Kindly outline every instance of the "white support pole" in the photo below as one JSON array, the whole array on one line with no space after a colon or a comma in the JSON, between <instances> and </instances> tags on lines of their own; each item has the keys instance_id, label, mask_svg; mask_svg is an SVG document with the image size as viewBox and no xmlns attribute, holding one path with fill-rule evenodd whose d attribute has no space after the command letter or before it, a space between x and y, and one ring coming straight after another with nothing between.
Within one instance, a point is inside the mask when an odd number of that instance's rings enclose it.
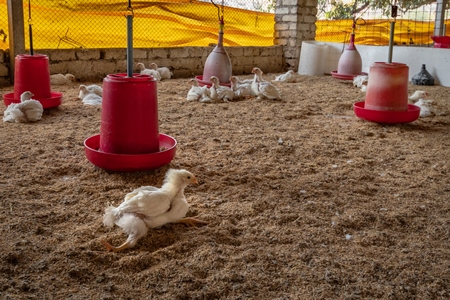
<instances>
[{"instance_id":1,"label":"white support pole","mask_svg":"<svg viewBox=\"0 0 450 300\"><path fill-rule=\"evenodd\" d=\"M436 10L435 23L433 35L436 36L440 36L445 35L444 29L445 11L447 0L437 0L436 6Z\"/></svg>"}]
</instances>

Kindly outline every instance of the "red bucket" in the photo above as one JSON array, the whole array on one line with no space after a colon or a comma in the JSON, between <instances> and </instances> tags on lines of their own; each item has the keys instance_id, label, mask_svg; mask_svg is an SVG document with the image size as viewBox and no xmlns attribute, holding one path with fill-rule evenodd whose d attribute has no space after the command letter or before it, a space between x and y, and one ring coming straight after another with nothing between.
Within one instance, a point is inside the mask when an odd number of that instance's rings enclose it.
<instances>
[{"instance_id":1,"label":"red bucket","mask_svg":"<svg viewBox=\"0 0 450 300\"><path fill-rule=\"evenodd\" d=\"M402 63L392 63L376 62L370 66L369 77L365 101L365 108L370 110L393 111L408 111L408 79L409 69L407 65Z\"/></svg>"},{"instance_id":2,"label":"red bucket","mask_svg":"<svg viewBox=\"0 0 450 300\"><path fill-rule=\"evenodd\" d=\"M127 74L110 74L103 80L103 92L100 137L100 150L107 153L124 154L142 154L159 152L159 135L158 120L157 97L157 83L152 77L147 75L133 74L133 77L127 77Z\"/></svg>"},{"instance_id":3,"label":"red bucket","mask_svg":"<svg viewBox=\"0 0 450 300\"><path fill-rule=\"evenodd\" d=\"M46 98L52 98L50 81L49 62L47 55L37 54L32 55L24 54L20 54L15 57L14 98L16 99L20 99L21 94L26 91L31 91L34 95L33 99Z\"/></svg>"}]
</instances>

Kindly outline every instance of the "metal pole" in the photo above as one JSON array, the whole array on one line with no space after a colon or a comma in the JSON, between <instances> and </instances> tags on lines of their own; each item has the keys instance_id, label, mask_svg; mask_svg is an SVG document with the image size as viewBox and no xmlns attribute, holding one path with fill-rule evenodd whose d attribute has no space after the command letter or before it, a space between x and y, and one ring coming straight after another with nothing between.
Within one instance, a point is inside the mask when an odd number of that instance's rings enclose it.
<instances>
[{"instance_id":1,"label":"metal pole","mask_svg":"<svg viewBox=\"0 0 450 300\"><path fill-rule=\"evenodd\" d=\"M32 27L31 10L31 1L29 0L28 2L29 18L28 23L29 21L29 33L30 51L30 55L34 55L33 44L32 31Z\"/></svg>"},{"instance_id":2,"label":"metal pole","mask_svg":"<svg viewBox=\"0 0 450 300\"><path fill-rule=\"evenodd\" d=\"M441 36L446 34L445 29L444 20L445 22L445 9L447 1L448 0L437 0L436 4L436 8L435 25L433 35L436 36Z\"/></svg>"},{"instance_id":3,"label":"metal pole","mask_svg":"<svg viewBox=\"0 0 450 300\"><path fill-rule=\"evenodd\" d=\"M133 30L133 26L132 20L133 16L130 14L131 15L127 15L127 76L129 77L133 77L133 35L132 37Z\"/></svg>"},{"instance_id":4,"label":"metal pole","mask_svg":"<svg viewBox=\"0 0 450 300\"><path fill-rule=\"evenodd\" d=\"M388 63L392 63L393 49L394 38L394 34L395 22L391 22L390 25L390 31L389 46Z\"/></svg>"}]
</instances>

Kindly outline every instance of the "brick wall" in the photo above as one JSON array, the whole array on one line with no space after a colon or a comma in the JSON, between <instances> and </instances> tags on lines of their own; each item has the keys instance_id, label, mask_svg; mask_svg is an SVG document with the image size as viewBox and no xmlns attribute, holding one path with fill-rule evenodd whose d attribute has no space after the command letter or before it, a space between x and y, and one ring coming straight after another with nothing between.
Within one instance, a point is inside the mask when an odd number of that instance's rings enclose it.
<instances>
[{"instance_id":1,"label":"brick wall","mask_svg":"<svg viewBox=\"0 0 450 300\"><path fill-rule=\"evenodd\" d=\"M315 36L316 28L315 24L316 20L318 0L276 0L275 17L275 23L274 44L282 46L285 58L285 64L283 68L297 71L298 69L301 45L303 40L314 40Z\"/></svg>"},{"instance_id":2,"label":"brick wall","mask_svg":"<svg viewBox=\"0 0 450 300\"><path fill-rule=\"evenodd\" d=\"M36 54L43 54L49 56L49 68L51 74L62 73L72 73L79 81L99 81L109 74L126 72L126 49L94 49L90 50L68 49L66 50L51 50L35 51ZM177 78L187 78L203 74L204 63L214 47L181 47L177 48L133 49L134 62L144 62L147 67L149 63L154 62L161 66L169 67ZM270 47L225 47L232 63L233 75L249 74L254 66L259 66L265 73L283 72L284 58L282 46L274 46ZM0 50L0 86L10 84L9 57L8 53Z\"/></svg>"}]
</instances>

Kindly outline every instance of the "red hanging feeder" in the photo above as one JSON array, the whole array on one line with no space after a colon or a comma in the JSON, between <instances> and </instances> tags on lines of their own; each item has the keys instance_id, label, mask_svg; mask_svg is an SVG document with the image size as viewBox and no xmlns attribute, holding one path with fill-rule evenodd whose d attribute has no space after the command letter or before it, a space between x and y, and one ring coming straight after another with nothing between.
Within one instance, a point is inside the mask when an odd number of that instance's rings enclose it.
<instances>
[{"instance_id":1,"label":"red hanging feeder","mask_svg":"<svg viewBox=\"0 0 450 300\"><path fill-rule=\"evenodd\" d=\"M220 8L211 0L214 6L216 6L218 10L219 26L218 43L216 46L207 58L204 68L203 75L197 76L195 77L201 86L206 86L210 87L212 84L209 79L213 76L215 76L219 79L220 85L231 86L229 79L232 74L232 66L231 61L223 45L223 30L224 26L223 9L224 4L222 3L221 14L220 12Z\"/></svg>"},{"instance_id":2,"label":"red hanging feeder","mask_svg":"<svg viewBox=\"0 0 450 300\"><path fill-rule=\"evenodd\" d=\"M34 54L32 32L31 9L31 4L29 0L29 30L30 54L20 54L15 57L14 86L14 93L3 94L3 99L6 106L10 105L12 103L20 103L20 97L23 92L28 91L32 92L34 95L33 99L38 100L42 105L44 109L59 106L62 102L62 93L51 91L49 64L48 56L40 54Z\"/></svg>"},{"instance_id":3,"label":"red hanging feeder","mask_svg":"<svg viewBox=\"0 0 450 300\"><path fill-rule=\"evenodd\" d=\"M408 104L408 81L409 69L407 64L392 62L392 53L395 21L391 22L390 45L388 63L380 62L376 62L371 65L369 72L369 79L367 89L365 102L358 102L354 104L354 112L357 117L373 122L390 124L403 123L408 123L417 120L420 114L420 108L414 105ZM392 8L392 15L395 19L397 9L394 5Z\"/></svg>"},{"instance_id":4,"label":"red hanging feeder","mask_svg":"<svg viewBox=\"0 0 450 300\"><path fill-rule=\"evenodd\" d=\"M127 62L127 73L111 74L104 79L102 103L102 109L100 135L92 136L84 141L85 155L90 162L101 168L113 171L141 171L159 168L171 162L175 155L177 141L168 135L159 134L157 102L157 81L150 75L132 74L132 19L133 15L130 3L128 9L131 12L127 15L128 33Z\"/></svg>"}]
</instances>

